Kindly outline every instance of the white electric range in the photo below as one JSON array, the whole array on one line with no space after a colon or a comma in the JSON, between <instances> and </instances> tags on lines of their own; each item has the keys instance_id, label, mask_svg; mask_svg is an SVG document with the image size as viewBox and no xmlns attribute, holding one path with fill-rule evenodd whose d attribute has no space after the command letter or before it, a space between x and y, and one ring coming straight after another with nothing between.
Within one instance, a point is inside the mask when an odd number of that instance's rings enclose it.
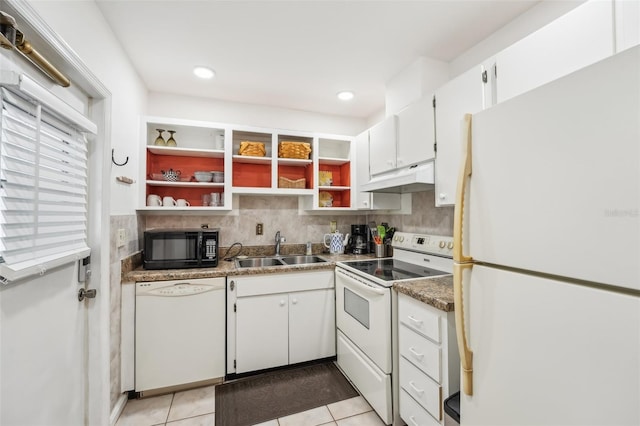
<instances>
[{"instance_id":1,"label":"white electric range","mask_svg":"<svg viewBox=\"0 0 640 426\"><path fill-rule=\"evenodd\" d=\"M399 417L398 402L398 378L394 376L398 370L397 347L397 294L391 289L394 282L417 280L451 274L453 266L452 254L453 248L453 237L396 232L392 239L393 257L389 258L336 262L336 314L337 336L337 363L343 373L347 376L386 424L403 424Z\"/></svg>"}]
</instances>

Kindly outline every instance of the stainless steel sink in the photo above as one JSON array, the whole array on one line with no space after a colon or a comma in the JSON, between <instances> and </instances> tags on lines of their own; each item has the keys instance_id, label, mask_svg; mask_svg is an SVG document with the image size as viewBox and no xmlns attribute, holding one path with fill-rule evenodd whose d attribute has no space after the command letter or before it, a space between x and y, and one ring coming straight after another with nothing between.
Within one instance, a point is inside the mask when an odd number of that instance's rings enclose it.
<instances>
[{"instance_id":1,"label":"stainless steel sink","mask_svg":"<svg viewBox=\"0 0 640 426\"><path fill-rule=\"evenodd\" d=\"M325 262L327 261L317 256L309 255L297 255L295 256L286 256L281 259L285 264L292 265L304 264L319 263Z\"/></svg>"},{"instance_id":2,"label":"stainless steel sink","mask_svg":"<svg viewBox=\"0 0 640 426\"><path fill-rule=\"evenodd\" d=\"M261 258L236 259L236 267L244 268L253 267L281 266L286 266L279 258L261 257Z\"/></svg>"},{"instance_id":3,"label":"stainless steel sink","mask_svg":"<svg viewBox=\"0 0 640 426\"><path fill-rule=\"evenodd\" d=\"M236 259L235 262L237 268L263 267L274 266L279 266L298 265L305 264L322 263L327 261L317 256L295 255L294 256L274 257L260 257L241 259Z\"/></svg>"}]
</instances>

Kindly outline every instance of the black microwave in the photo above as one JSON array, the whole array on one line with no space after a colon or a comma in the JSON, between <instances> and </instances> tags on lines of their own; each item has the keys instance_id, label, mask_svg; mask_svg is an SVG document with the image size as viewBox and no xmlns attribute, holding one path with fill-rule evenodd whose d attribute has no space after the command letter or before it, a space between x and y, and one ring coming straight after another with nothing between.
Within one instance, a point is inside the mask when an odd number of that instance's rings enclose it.
<instances>
[{"instance_id":1,"label":"black microwave","mask_svg":"<svg viewBox=\"0 0 640 426\"><path fill-rule=\"evenodd\" d=\"M219 229L155 229L144 232L143 269L163 269L216 267L218 263L219 237Z\"/></svg>"}]
</instances>

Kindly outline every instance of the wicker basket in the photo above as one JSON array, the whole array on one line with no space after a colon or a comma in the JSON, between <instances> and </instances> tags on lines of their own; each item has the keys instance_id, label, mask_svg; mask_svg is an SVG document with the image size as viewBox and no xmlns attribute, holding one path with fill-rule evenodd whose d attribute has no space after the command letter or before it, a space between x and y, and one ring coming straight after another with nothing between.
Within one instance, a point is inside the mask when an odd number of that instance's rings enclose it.
<instances>
[{"instance_id":1,"label":"wicker basket","mask_svg":"<svg viewBox=\"0 0 640 426\"><path fill-rule=\"evenodd\" d=\"M328 192L323 191L319 192L319 207L333 207L333 196Z\"/></svg>"},{"instance_id":2,"label":"wicker basket","mask_svg":"<svg viewBox=\"0 0 640 426\"><path fill-rule=\"evenodd\" d=\"M241 141L240 146L238 153L239 155L246 156L264 157L266 155L265 144L261 142Z\"/></svg>"},{"instance_id":3,"label":"wicker basket","mask_svg":"<svg viewBox=\"0 0 640 426\"><path fill-rule=\"evenodd\" d=\"M295 180L289 179L285 177L279 177L278 187L281 188L295 188L304 189L306 186L306 179L304 178L297 179Z\"/></svg>"},{"instance_id":4,"label":"wicker basket","mask_svg":"<svg viewBox=\"0 0 640 426\"><path fill-rule=\"evenodd\" d=\"M301 142L285 141L281 141L279 145L279 150L278 154L280 158L303 159L308 159L311 152L311 148L309 143Z\"/></svg>"}]
</instances>

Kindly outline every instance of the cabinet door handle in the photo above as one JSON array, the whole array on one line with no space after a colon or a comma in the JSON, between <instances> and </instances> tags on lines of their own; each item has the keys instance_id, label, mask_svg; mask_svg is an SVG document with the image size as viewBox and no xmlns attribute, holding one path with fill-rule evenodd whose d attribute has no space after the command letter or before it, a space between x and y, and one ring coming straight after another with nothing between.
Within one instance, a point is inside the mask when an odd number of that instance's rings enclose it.
<instances>
[{"instance_id":1,"label":"cabinet door handle","mask_svg":"<svg viewBox=\"0 0 640 426\"><path fill-rule=\"evenodd\" d=\"M421 320L419 320L410 315L409 314L408 318L417 325L422 325L423 321Z\"/></svg>"},{"instance_id":2,"label":"cabinet door handle","mask_svg":"<svg viewBox=\"0 0 640 426\"><path fill-rule=\"evenodd\" d=\"M413 347L410 347L409 350L418 360L422 360L422 359L424 356L424 354L419 353L415 351Z\"/></svg>"},{"instance_id":3,"label":"cabinet door handle","mask_svg":"<svg viewBox=\"0 0 640 426\"><path fill-rule=\"evenodd\" d=\"M285 306L286 302L283 300L282 299L279 303L279 304L281 307Z\"/></svg>"},{"instance_id":4,"label":"cabinet door handle","mask_svg":"<svg viewBox=\"0 0 640 426\"><path fill-rule=\"evenodd\" d=\"M422 390L416 387L413 381L410 381L409 384L414 391L421 395L424 393L424 390Z\"/></svg>"},{"instance_id":5,"label":"cabinet door handle","mask_svg":"<svg viewBox=\"0 0 640 426\"><path fill-rule=\"evenodd\" d=\"M297 304L298 302L296 298L292 299L292 304Z\"/></svg>"}]
</instances>

